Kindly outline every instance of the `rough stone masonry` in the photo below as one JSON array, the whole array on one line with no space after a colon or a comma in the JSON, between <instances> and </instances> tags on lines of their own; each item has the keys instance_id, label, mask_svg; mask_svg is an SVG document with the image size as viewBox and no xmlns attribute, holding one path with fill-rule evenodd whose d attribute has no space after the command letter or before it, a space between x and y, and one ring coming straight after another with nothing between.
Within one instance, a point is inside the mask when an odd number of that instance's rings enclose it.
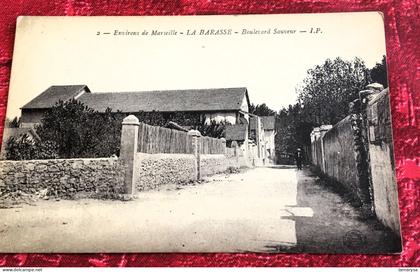
<instances>
[{"instance_id":1,"label":"rough stone masonry","mask_svg":"<svg viewBox=\"0 0 420 272\"><path fill-rule=\"evenodd\" d=\"M34 194L43 190L47 189L47 195L62 198L72 198L78 193L83 192L106 197L112 194L119 194L123 192L124 181L123 168L119 160L111 158L99 158L97 159L65 159L43 160L19 161L0 161L0 195L10 192L21 192L30 194Z\"/></svg>"}]
</instances>

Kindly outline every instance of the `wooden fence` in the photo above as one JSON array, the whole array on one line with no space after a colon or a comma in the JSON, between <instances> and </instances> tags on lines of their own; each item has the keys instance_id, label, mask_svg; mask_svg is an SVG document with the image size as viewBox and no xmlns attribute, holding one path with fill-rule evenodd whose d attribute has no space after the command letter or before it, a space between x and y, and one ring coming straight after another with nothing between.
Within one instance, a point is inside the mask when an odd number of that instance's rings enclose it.
<instances>
[{"instance_id":1,"label":"wooden fence","mask_svg":"<svg viewBox=\"0 0 420 272\"><path fill-rule=\"evenodd\" d=\"M137 151L143 153L150 153L148 154L164 153L192 154L194 150L192 142L192 136L190 136L185 132L161 127L148 125L140 122L138 137L138 146ZM221 139L206 137L200 137L201 143L200 147L201 149L201 154L224 154L225 143Z\"/></svg>"},{"instance_id":2,"label":"wooden fence","mask_svg":"<svg viewBox=\"0 0 420 272\"><path fill-rule=\"evenodd\" d=\"M201 154L223 154L225 153L226 143L224 142L220 139L208 137L201 137Z\"/></svg>"}]
</instances>

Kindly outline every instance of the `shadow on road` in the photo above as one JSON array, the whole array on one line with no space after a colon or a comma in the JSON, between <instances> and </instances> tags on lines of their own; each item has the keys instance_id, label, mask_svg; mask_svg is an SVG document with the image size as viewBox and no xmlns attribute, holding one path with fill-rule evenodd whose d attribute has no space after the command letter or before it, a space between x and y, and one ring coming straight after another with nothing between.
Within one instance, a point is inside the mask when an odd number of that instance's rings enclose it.
<instances>
[{"instance_id":1,"label":"shadow on road","mask_svg":"<svg viewBox=\"0 0 420 272\"><path fill-rule=\"evenodd\" d=\"M389 230L385 228L375 219L364 219L360 211L356 208L352 206L342 197L321 183L317 176L313 175L309 170L304 169L303 171L296 171L298 181L297 188L297 206L286 206L284 209L288 215L281 218L295 220L296 238L296 244L288 246L282 245L267 245L267 249L271 252L294 252L317 253L372 253L376 254L385 253L396 253L401 251L401 244L399 239Z\"/></svg>"}]
</instances>

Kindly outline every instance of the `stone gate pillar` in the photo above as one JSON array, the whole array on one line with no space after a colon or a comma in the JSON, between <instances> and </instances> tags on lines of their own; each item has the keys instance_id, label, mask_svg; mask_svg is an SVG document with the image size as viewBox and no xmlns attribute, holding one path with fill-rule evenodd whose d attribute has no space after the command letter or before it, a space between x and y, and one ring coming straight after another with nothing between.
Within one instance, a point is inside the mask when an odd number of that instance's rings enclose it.
<instances>
[{"instance_id":1,"label":"stone gate pillar","mask_svg":"<svg viewBox=\"0 0 420 272\"><path fill-rule=\"evenodd\" d=\"M201 151L201 134L199 131L195 130L190 130L187 135L192 136L193 155L194 153L196 164L195 171L196 173L195 174L196 180L200 180L201 178L201 155L200 157Z\"/></svg>"},{"instance_id":2,"label":"stone gate pillar","mask_svg":"<svg viewBox=\"0 0 420 272\"><path fill-rule=\"evenodd\" d=\"M121 138L120 153L120 159L124 166L125 170L125 175L124 173L125 181L125 194L134 194L134 174L135 158L137 153L138 137L139 122L138 118L133 115L130 115L123 119L122 126Z\"/></svg>"},{"instance_id":3,"label":"stone gate pillar","mask_svg":"<svg viewBox=\"0 0 420 272\"><path fill-rule=\"evenodd\" d=\"M222 141L223 149L223 154L226 155L226 139L224 138L219 139Z\"/></svg>"},{"instance_id":4,"label":"stone gate pillar","mask_svg":"<svg viewBox=\"0 0 420 272\"><path fill-rule=\"evenodd\" d=\"M263 142L262 135L262 129L261 118L258 116L256 116L256 129L255 127L256 135L256 143L258 148L257 153L258 158L261 160L263 159L262 146L262 140Z\"/></svg>"},{"instance_id":5,"label":"stone gate pillar","mask_svg":"<svg viewBox=\"0 0 420 272\"><path fill-rule=\"evenodd\" d=\"M236 159L237 162L239 162L239 146L237 142L236 141L232 141L231 146L233 149L234 147L234 155Z\"/></svg>"}]
</instances>

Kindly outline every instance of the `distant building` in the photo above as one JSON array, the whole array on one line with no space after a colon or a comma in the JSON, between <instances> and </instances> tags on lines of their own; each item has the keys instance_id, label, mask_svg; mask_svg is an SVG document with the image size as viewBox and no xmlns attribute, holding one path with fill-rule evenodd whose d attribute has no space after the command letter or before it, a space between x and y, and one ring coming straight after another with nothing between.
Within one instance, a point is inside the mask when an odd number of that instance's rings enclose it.
<instances>
[{"instance_id":1,"label":"distant building","mask_svg":"<svg viewBox=\"0 0 420 272\"><path fill-rule=\"evenodd\" d=\"M240 147L248 138L248 134L249 128L248 124L238 124L236 125L227 125L225 128L225 137L227 142L227 146L231 146L231 142L236 141L239 145Z\"/></svg>"},{"instance_id":2,"label":"distant building","mask_svg":"<svg viewBox=\"0 0 420 272\"><path fill-rule=\"evenodd\" d=\"M259 149L260 157L264 159L264 164L269 163L274 163L275 161L275 116L252 116L250 120L250 138L253 139L258 143L259 141Z\"/></svg>"},{"instance_id":3,"label":"distant building","mask_svg":"<svg viewBox=\"0 0 420 272\"><path fill-rule=\"evenodd\" d=\"M226 126L225 133L228 147L235 140L244 151L248 148L254 148L253 153L262 161L255 162L256 165L267 164L271 164L275 163L275 116L258 116L250 113L249 123L250 122L249 126L240 124ZM246 140L249 146L243 144Z\"/></svg>"},{"instance_id":4,"label":"distant building","mask_svg":"<svg viewBox=\"0 0 420 272\"><path fill-rule=\"evenodd\" d=\"M120 92L92 93L86 85L70 85L68 86L52 86L36 97L21 108L21 127L31 127L40 122L42 115L56 104L60 100L65 101L71 99L75 99L100 112L105 112L106 108L111 108L115 112L120 111L127 114L142 112L154 112L168 113L182 112L196 114L200 117L200 120L209 123L213 120L217 122L227 122L231 124L238 124L249 119L248 112L250 103L247 88L241 88L197 89L185 90L152 91L142 92Z\"/></svg>"},{"instance_id":5,"label":"distant building","mask_svg":"<svg viewBox=\"0 0 420 272\"><path fill-rule=\"evenodd\" d=\"M275 116L262 116L261 119L263 126L263 130L264 134L263 138L264 140L266 153L266 157L272 162L276 161L275 160L275 134L276 136L275 127Z\"/></svg>"}]
</instances>

